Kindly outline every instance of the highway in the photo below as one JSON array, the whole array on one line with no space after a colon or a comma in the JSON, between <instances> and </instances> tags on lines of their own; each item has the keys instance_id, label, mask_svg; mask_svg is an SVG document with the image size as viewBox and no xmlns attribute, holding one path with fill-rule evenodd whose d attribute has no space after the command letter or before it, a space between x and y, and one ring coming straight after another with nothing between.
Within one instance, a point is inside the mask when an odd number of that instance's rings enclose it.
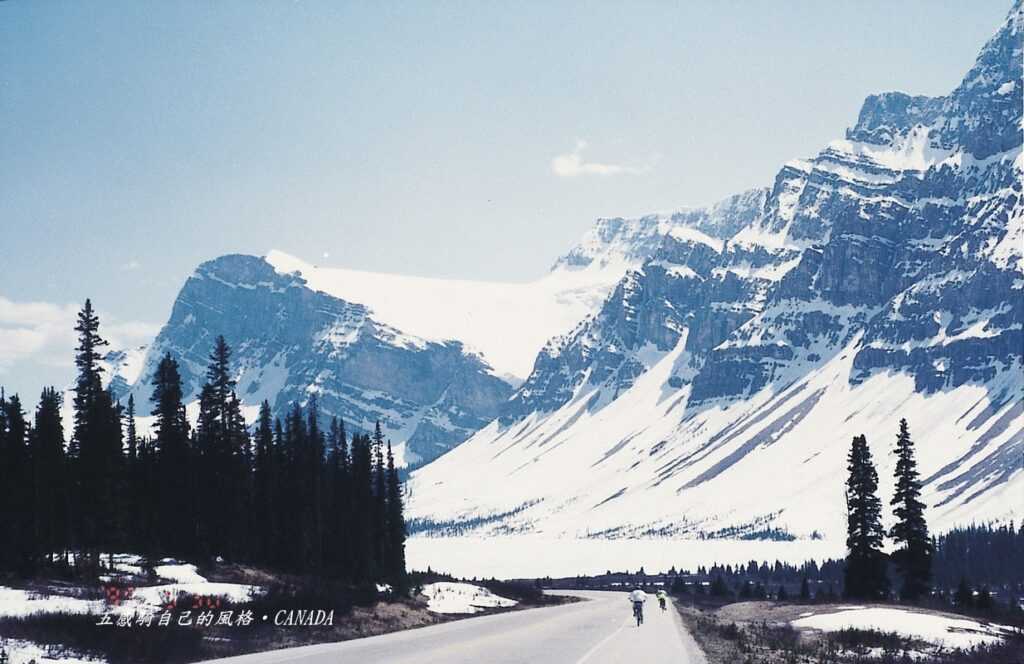
<instances>
[{"instance_id":1,"label":"highway","mask_svg":"<svg viewBox=\"0 0 1024 664\"><path fill-rule=\"evenodd\" d=\"M705 664L704 657L671 605L663 613L652 595L646 604L644 625L636 627L626 593L591 591L553 591L557 594L580 596L586 601L556 606L495 614L337 643L313 645L215 660L219 664L339 664L350 663L425 664L606 664L670 662L674 664Z\"/></svg>"}]
</instances>

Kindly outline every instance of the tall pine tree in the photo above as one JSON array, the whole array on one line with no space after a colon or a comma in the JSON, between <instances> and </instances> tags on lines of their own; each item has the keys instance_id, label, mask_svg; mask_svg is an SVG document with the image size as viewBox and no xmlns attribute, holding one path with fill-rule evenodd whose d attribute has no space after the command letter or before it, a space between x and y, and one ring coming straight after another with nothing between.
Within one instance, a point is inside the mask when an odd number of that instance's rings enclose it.
<instances>
[{"instance_id":1,"label":"tall pine tree","mask_svg":"<svg viewBox=\"0 0 1024 664\"><path fill-rule=\"evenodd\" d=\"M33 480L31 451L29 445L30 429L19 398L17 393L6 400L4 418L7 428L4 442L3 462L9 466L5 485L0 487L0 501L4 519L2 532L9 533L0 549L0 568L15 571L23 575L30 575L35 571L34 558L37 547L34 535L33 510Z\"/></svg>"},{"instance_id":2,"label":"tall pine tree","mask_svg":"<svg viewBox=\"0 0 1024 664\"><path fill-rule=\"evenodd\" d=\"M78 371L74 391L74 429L68 452L76 483L71 521L75 526L76 543L83 549L81 561L98 565L98 553L101 546L114 544L117 519L115 513L115 488L121 457L120 414L111 395L102 386L101 349L108 344L99 334L99 319L92 307L91 301L87 299L77 318L75 330L78 334L75 362ZM116 425L116 441L112 439Z\"/></svg>"},{"instance_id":3,"label":"tall pine tree","mask_svg":"<svg viewBox=\"0 0 1024 664\"><path fill-rule=\"evenodd\" d=\"M388 549L389 542L388 538L387 481L384 453L384 438L379 420L375 426L372 443L373 500L372 507L374 559L375 569L386 574L391 553Z\"/></svg>"},{"instance_id":4,"label":"tall pine tree","mask_svg":"<svg viewBox=\"0 0 1024 664\"><path fill-rule=\"evenodd\" d=\"M191 454L188 423L185 414L181 377L177 363L168 352L160 361L152 380L154 389L151 399L154 407L151 414L155 416L154 464L157 477L156 511L153 517L160 526L156 544L167 553L187 556L196 553L196 526L193 498L194 483L192 479L195 471L191 466Z\"/></svg>"},{"instance_id":5,"label":"tall pine tree","mask_svg":"<svg viewBox=\"0 0 1024 664\"><path fill-rule=\"evenodd\" d=\"M269 403L265 400L261 404L255 437L253 525L255 548L254 552L256 560L268 560L273 553L273 540L277 525L275 506L276 466L272 417Z\"/></svg>"},{"instance_id":6,"label":"tall pine tree","mask_svg":"<svg viewBox=\"0 0 1024 664\"><path fill-rule=\"evenodd\" d=\"M891 502L896 519L890 533L896 545L896 549L892 556L902 578L901 597L908 601L915 601L928 592L930 579L933 549L924 514L925 505L920 500L921 487L914 454L914 446L906 419L901 419L895 452L897 456L895 472L896 483L895 492Z\"/></svg>"},{"instance_id":7,"label":"tall pine tree","mask_svg":"<svg viewBox=\"0 0 1024 664\"><path fill-rule=\"evenodd\" d=\"M344 423L335 416L331 421L328 437L328 464L329 488L326 530L327 542L325 555L328 568L335 576L342 578L350 577L351 571L351 544L350 531L352 514L349 449Z\"/></svg>"},{"instance_id":8,"label":"tall pine tree","mask_svg":"<svg viewBox=\"0 0 1024 664\"><path fill-rule=\"evenodd\" d=\"M358 584L371 582L377 578L378 570L375 553L375 542L377 530L375 526L376 502L373 487L373 465L372 440L364 434L355 434L351 444L351 461L352 515L350 534L352 545L352 581Z\"/></svg>"},{"instance_id":9,"label":"tall pine tree","mask_svg":"<svg viewBox=\"0 0 1024 664\"><path fill-rule=\"evenodd\" d=\"M387 549L389 556L387 567L388 579L397 593L403 595L408 591L408 585L406 571L405 550L406 528L403 511L403 505L401 485L395 464L390 442L387 446L387 466L386 470L387 480L387 536L388 540Z\"/></svg>"},{"instance_id":10,"label":"tall pine tree","mask_svg":"<svg viewBox=\"0 0 1024 664\"><path fill-rule=\"evenodd\" d=\"M845 576L845 593L849 598L870 599L883 598L888 592L889 585L886 570L886 557L882 550L884 532L881 522L881 502L877 495L878 478L865 435L854 436L848 459L848 476L846 493L848 520L847 554Z\"/></svg>"},{"instance_id":11,"label":"tall pine tree","mask_svg":"<svg viewBox=\"0 0 1024 664\"><path fill-rule=\"evenodd\" d=\"M38 550L52 563L54 554L66 551L69 542L68 531L70 525L67 518L68 500L67 484L68 480L64 448L65 441L61 412L61 394L52 387L43 389L35 414L35 424L30 437L32 450L31 455L33 465L35 537Z\"/></svg>"}]
</instances>

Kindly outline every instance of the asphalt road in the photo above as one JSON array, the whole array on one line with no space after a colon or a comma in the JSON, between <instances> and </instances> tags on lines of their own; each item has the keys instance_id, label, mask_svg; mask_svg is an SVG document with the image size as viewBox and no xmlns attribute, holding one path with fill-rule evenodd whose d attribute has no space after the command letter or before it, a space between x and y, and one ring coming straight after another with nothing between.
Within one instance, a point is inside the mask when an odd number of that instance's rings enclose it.
<instances>
[{"instance_id":1,"label":"asphalt road","mask_svg":"<svg viewBox=\"0 0 1024 664\"><path fill-rule=\"evenodd\" d=\"M625 593L586 591L561 592L582 597L588 601L557 606L504 613L468 619L345 642L300 647L215 660L223 664L341 664L345 663L418 664L640 664L644 663L705 664L705 660L694 640L686 631L677 613L671 606L662 613L652 595L646 603L644 624L637 628Z\"/></svg>"}]
</instances>

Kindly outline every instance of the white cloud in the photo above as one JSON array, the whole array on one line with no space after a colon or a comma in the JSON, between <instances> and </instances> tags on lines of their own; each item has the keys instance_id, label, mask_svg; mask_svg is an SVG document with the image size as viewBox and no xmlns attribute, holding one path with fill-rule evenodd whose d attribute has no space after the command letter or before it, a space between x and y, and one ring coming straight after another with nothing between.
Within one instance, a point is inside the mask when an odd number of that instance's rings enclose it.
<instances>
[{"instance_id":1,"label":"white cloud","mask_svg":"<svg viewBox=\"0 0 1024 664\"><path fill-rule=\"evenodd\" d=\"M121 266L122 271L132 271L141 268L141 264L138 260L133 258L126 263Z\"/></svg>"},{"instance_id":2,"label":"white cloud","mask_svg":"<svg viewBox=\"0 0 1024 664\"><path fill-rule=\"evenodd\" d=\"M26 362L58 367L73 367L74 349L76 345L75 322L80 305L74 304L61 305L47 302L19 302L0 296L0 373L6 372L16 363ZM160 326L140 321L122 321L100 311L100 334L109 341L111 350L131 347L150 342L159 330Z\"/></svg>"},{"instance_id":3,"label":"white cloud","mask_svg":"<svg viewBox=\"0 0 1024 664\"><path fill-rule=\"evenodd\" d=\"M551 169L553 174L560 177L575 177L583 175L596 175L607 176L621 174L638 174L650 171L650 166L639 167L584 161L582 153L588 146L587 142L579 139L573 152L556 156L551 160Z\"/></svg>"}]
</instances>

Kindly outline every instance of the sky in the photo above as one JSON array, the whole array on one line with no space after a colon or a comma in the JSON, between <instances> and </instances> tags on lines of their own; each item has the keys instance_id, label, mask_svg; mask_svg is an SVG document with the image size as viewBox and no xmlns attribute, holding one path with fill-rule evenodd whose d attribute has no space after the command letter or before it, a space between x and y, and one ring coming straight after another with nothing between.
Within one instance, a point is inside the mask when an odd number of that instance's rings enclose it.
<instances>
[{"instance_id":1,"label":"sky","mask_svg":"<svg viewBox=\"0 0 1024 664\"><path fill-rule=\"evenodd\" d=\"M262 255L275 248L319 264L404 274L498 281L525 281L539 277L601 216L631 215L709 203L747 188L770 185L783 161L813 155L853 123L865 95L891 90L940 96L952 90L1007 14L1008 1L940 2L409 2L8 0L0 4L0 385L33 398L45 384L66 384L71 375L74 312L90 296L101 315L102 332L118 348L147 342L158 331L186 277L201 262L229 252Z\"/></svg>"}]
</instances>

